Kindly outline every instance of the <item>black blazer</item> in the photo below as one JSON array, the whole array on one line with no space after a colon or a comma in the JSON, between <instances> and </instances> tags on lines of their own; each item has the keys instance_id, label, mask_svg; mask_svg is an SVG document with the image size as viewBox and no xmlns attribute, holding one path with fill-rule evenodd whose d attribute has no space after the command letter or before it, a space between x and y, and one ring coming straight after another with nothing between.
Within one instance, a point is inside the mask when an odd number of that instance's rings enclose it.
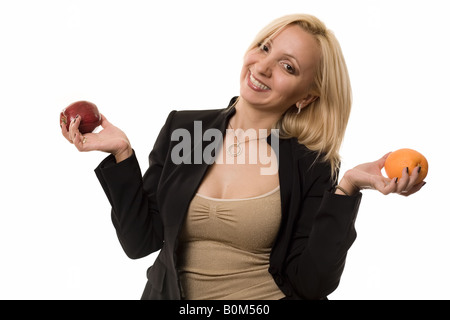
<instances>
[{"instance_id":1,"label":"black blazer","mask_svg":"<svg viewBox=\"0 0 450 320\"><path fill-rule=\"evenodd\" d=\"M149 167L143 177L135 155L117 164L113 156L109 156L94 170L112 206L112 221L124 251L132 259L140 258L161 249L153 265L147 271L148 281L141 299L183 299L178 277L176 252L178 236L190 203L208 168L208 163L174 164L171 159L171 149L180 142L171 140L171 133L178 128L184 128L194 135L194 121L201 121L203 131L214 127L225 133L230 117L234 114L233 99L228 108L215 110L189 111L171 111L161 131L149 156ZM288 299L324 299L337 288L344 266L347 252L356 237L354 226L361 198L361 192L354 196L334 195L329 164L316 161L317 155L293 139L279 139L279 176L282 210L282 219L279 231L270 256L270 266L268 270L276 283ZM199 148L204 149L210 142L196 143L192 141L192 156Z\"/></svg>"}]
</instances>

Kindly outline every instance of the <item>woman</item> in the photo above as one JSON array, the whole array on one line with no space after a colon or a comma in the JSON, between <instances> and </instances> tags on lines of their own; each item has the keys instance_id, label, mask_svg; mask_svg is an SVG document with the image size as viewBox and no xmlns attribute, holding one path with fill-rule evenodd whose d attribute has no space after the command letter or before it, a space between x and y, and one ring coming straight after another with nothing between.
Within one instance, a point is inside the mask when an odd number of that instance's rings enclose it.
<instances>
[{"instance_id":1,"label":"woman","mask_svg":"<svg viewBox=\"0 0 450 320\"><path fill-rule=\"evenodd\" d=\"M111 153L95 171L112 207L112 220L122 247L130 258L136 259L161 249L153 265L147 272L148 281L141 299L325 299L338 285L344 266L346 255L356 236L354 225L361 198L361 189L376 189L384 194L397 193L407 196L420 190L423 184L416 184L419 168L414 168L410 176L405 168L402 177L389 180L380 173L387 155L376 161L363 164L345 172L337 185L340 160L338 153L349 117L351 104L351 89L345 62L337 40L321 21L310 15L288 15L275 20L260 32L245 54L240 80L240 97L232 99L228 107L220 110L182 111L170 113L149 156L149 167L143 178L133 149L125 134L103 117L101 133L81 135L79 131L80 117L71 123L69 131L62 126L62 134L81 151L99 150ZM255 153L267 157L254 157Z\"/></svg>"}]
</instances>

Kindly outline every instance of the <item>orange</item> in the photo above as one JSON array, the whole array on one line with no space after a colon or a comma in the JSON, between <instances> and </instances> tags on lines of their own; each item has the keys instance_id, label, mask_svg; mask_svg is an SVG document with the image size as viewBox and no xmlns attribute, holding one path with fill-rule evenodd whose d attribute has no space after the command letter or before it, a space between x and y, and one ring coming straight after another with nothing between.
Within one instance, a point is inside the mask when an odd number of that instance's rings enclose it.
<instances>
[{"instance_id":1,"label":"orange","mask_svg":"<svg viewBox=\"0 0 450 320\"><path fill-rule=\"evenodd\" d=\"M385 169L386 173L391 180L396 177L400 179L402 175L402 170L406 167L408 167L409 175L411 175L414 168L418 166L421 167L417 183L419 183L423 181L427 175L428 171L428 162L426 158L422 154L415 150L406 148L403 148L390 153L385 162Z\"/></svg>"}]
</instances>

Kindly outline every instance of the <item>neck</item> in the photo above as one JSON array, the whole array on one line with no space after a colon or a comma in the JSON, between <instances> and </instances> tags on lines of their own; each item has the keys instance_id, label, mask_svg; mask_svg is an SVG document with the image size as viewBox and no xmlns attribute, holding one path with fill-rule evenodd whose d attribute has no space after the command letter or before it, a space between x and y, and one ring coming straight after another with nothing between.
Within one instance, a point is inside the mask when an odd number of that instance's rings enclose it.
<instances>
[{"instance_id":1,"label":"neck","mask_svg":"<svg viewBox=\"0 0 450 320\"><path fill-rule=\"evenodd\" d=\"M260 129L266 129L269 134L275 123L278 121L282 114L281 113L263 109L257 106L252 105L240 97L235 106L236 112L234 116L230 120L234 129L240 129L244 130L253 129L257 131Z\"/></svg>"}]
</instances>

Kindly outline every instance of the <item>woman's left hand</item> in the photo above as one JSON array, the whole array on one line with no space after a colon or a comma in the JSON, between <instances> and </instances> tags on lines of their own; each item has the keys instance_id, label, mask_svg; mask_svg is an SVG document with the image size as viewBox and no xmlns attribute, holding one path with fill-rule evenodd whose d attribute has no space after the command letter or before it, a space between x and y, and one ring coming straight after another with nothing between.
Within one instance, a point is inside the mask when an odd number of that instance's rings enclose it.
<instances>
[{"instance_id":1,"label":"woman's left hand","mask_svg":"<svg viewBox=\"0 0 450 320\"><path fill-rule=\"evenodd\" d=\"M408 196L417 192L425 185L425 182L416 183L419 176L419 167L413 168L411 174L408 173L408 168L404 168L401 177L391 179L384 177L381 171L384 166L386 159L390 153L388 153L377 161L361 164L346 172L339 184L343 189L347 190L351 195L362 189L374 189L386 195L392 193L396 193L404 196Z\"/></svg>"}]
</instances>

